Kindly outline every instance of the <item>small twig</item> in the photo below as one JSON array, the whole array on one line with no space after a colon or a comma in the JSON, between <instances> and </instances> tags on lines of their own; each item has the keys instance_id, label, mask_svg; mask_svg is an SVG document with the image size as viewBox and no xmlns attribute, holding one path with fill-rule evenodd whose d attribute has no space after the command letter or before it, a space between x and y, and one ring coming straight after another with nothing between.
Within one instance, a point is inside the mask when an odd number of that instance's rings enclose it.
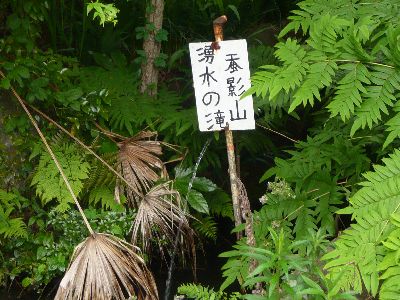
<instances>
[{"instance_id":1,"label":"small twig","mask_svg":"<svg viewBox=\"0 0 400 300\"><path fill-rule=\"evenodd\" d=\"M256 125L266 130L270 131L287 139L295 143L297 143L300 141L291 138L285 135L284 134L267 127L264 126L258 123L256 123Z\"/></svg>"},{"instance_id":2,"label":"small twig","mask_svg":"<svg viewBox=\"0 0 400 300\"><path fill-rule=\"evenodd\" d=\"M353 137L349 138L349 140L353 140L357 139L368 138L375 137L373 136L361 136L359 137Z\"/></svg>"},{"instance_id":3,"label":"small twig","mask_svg":"<svg viewBox=\"0 0 400 300\"><path fill-rule=\"evenodd\" d=\"M161 142L159 143L167 147L168 148L169 148L178 153L182 154L184 152L179 150L179 146L181 149L182 147L185 152L184 156L185 154L185 157L188 151L188 148L187 147L183 147L178 145L176 145L162 141L158 141Z\"/></svg>"},{"instance_id":4,"label":"small twig","mask_svg":"<svg viewBox=\"0 0 400 300\"><path fill-rule=\"evenodd\" d=\"M336 59L330 60L328 59L323 61L330 62L341 62L358 63L363 63L371 65L375 65L389 68L394 69L395 69L395 66L388 65L380 63L374 62L364 62L357 60L352 60L340 59Z\"/></svg>"},{"instance_id":5,"label":"small twig","mask_svg":"<svg viewBox=\"0 0 400 300\"><path fill-rule=\"evenodd\" d=\"M298 211L304 207L304 204L300 206L296 209L290 213L284 218L281 220L281 222L288 219L290 216L294 214Z\"/></svg>"},{"instance_id":6,"label":"small twig","mask_svg":"<svg viewBox=\"0 0 400 300\"><path fill-rule=\"evenodd\" d=\"M94 123L96 127L97 128L99 129L101 133L102 133L111 139L115 142L112 138L117 138L123 140L127 139L126 138L125 136L120 135L116 133L111 132L101 127L99 124L95 123Z\"/></svg>"}]
</instances>

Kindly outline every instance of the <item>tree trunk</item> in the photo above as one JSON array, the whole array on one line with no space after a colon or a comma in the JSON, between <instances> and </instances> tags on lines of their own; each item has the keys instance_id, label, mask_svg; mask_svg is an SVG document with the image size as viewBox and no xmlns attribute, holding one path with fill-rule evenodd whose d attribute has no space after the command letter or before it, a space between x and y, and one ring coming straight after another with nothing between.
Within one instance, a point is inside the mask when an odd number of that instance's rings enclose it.
<instances>
[{"instance_id":1,"label":"tree trunk","mask_svg":"<svg viewBox=\"0 0 400 300\"><path fill-rule=\"evenodd\" d=\"M148 92L152 96L157 93L158 77L158 70L154 64L154 60L159 56L161 47L161 43L155 40L157 32L162 28L163 18L164 4L164 0L151 0L151 6L150 13L146 16L147 22L154 25L154 30L150 31L142 46L146 56L146 60L142 64L141 71L142 69L142 78L140 90L143 93Z\"/></svg>"}]
</instances>

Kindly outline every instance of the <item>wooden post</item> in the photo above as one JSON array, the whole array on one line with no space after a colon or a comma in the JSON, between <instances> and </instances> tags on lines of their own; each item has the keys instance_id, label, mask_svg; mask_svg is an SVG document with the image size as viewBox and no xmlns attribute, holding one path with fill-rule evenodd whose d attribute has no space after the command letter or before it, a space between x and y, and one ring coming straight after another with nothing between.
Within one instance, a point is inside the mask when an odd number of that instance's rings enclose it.
<instances>
[{"instance_id":1,"label":"wooden post","mask_svg":"<svg viewBox=\"0 0 400 300\"><path fill-rule=\"evenodd\" d=\"M227 123L225 129L226 143L229 168L230 181L232 197L233 208L234 214L235 226L242 224L241 206L239 202L239 195L237 175L233 137L232 131L229 128L229 123ZM213 49L217 51L220 47L217 43L223 40L223 26L227 21L227 17L224 15L213 21L213 25L215 40L213 44ZM240 239L242 236L241 232L237 232L237 239Z\"/></svg>"}]
</instances>

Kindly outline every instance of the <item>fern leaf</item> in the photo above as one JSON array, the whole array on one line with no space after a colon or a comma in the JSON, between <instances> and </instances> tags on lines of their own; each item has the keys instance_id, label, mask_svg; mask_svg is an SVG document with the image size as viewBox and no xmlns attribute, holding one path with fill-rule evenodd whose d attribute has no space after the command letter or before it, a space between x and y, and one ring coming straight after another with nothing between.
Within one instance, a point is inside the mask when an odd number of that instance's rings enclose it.
<instances>
[{"instance_id":1,"label":"fern leaf","mask_svg":"<svg viewBox=\"0 0 400 300\"><path fill-rule=\"evenodd\" d=\"M102 163L98 160L95 160L91 163L90 176L85 182L84 191L90 191L105 186L111 189L115 188L116 177L114 173L110 172L109 168ZM103 160L107 162L111 166L115 165L117 156L115 153L108 153L101 156Z\"/></svg>"},{"instance_id":2,"label":"fern leaf","mask_svg":"<svg viewBox=\"0 0 400 300\"><path fill-rule=\"evenodd\" d=\"M36 194L41 198L43 205L56 198L59 203L58 210L64 210L68 208L68 204L74 202L69 192L64 184L57 168L50 156L47 152L42 152L38 165L32 180L32 185L36 185ZM72 144L57 144L52 148L75 194L78 195L81 191L83 187L83 183L84 179L88 178L89 169L89 165L85 160L84 154Z\"/></svg>"},{"instance_id":3,"label":"fern leaf","mask_svg":"<svg viewBox=\"0 0 400 300\"><path fill-rule=\"evenodd\" d=\"M328 13L323 15L319 20L315 20L312 24L310 28L310 37L307 42L311 47L324 53L335 53L337 50L337 43L338 33L336 32L341 32L343 27L349 24L349 22L336 16L332 16Z\"/></svg>"},{"instance_id":4,"label":"fern leaf","mask_svg":"<svg viewBox=\"0 0 400 300\"><path fill-rule=\"evenodd\" d=\"M384 165L374 167L374 172L369 172L365 174L367 182L362 183L363 187L350 199L350 211L357 223L352 224L350 229L345 230L335 243L335 249L326 255L325 259L330 260L325 266L328 270L331 277L335 278L342 272L354 274L358 272L357 278L361 278L363 283L368 291L374 295L377 293L379 284L378 281L379 275L378 270L378 266L382 261L385 252L381 244L394 229L394 227L390 222L391 215L397 212L400 207L400 151L396 150L390 157L384 159ZM341 287L349 290L349 284L357 291L361 292L361 282L353 280Z\"/></svg>"},{"instance_id":5,"label":"fern leaf","mask_svg":"<svg viewBox=\"0 0 400 300\"><path fill-rule=\"evenodd\" d=\"M386 147L393 142L395 138L400 137L400 101L398 101L394 104L393 111L397 114L389 120L385 124L388 128L385 130L389 132L389 133L387 137L383 146L384 149Z\"/></svg>"},{"instance_id":6,"label":"fern leaf","mask_svg":"<svg viewBox=\"0 0 400 300\"><path fill-rule=\"evenodd\" d=\"M283 89L286 93L294 89L299 86L308 68L308 64L305 60L306 52L296 41L289 38L286 42L277 44L277 50L275 51L275 55L284 65L280 68L273 66L263 66L261 71L257 72L252 78L252 84L253 86L249 92L256 92L257 95L262 95L264 98L268 93L270 100L274 99Z\"/></svg>"},{"instance_id":7,"label":"fern leaf","mask_svg":"<svg viewBox=\"0 0 400 300\"><path fill-rule=\"evenodd\" d=\"M348 60L355 61L375 61L375 57L369 54L365 48L361 41L361 37L357 37L356 33L359 28L355 27L358 25L350 27L349 31L347 31L343 38L339 43L339 45L342 50L341 57ZM364 35L369 35L369 30L368 32Z\"/></svg>"},{"instance_id":8,"label":"fern leaf","mask_svg":"<svg viewBox=\"0 0 400 300\"><path fill-rule=\"evenodd\" d=\"M26 229L26 225L22 219L23 218L12 218L10 217L12 210L13 212L13 207L6 210L0 205L0 236L4 235L4 238L21 237L27 237L28 234Z\"/></svg>"},{"instance_id":9,"label":"fern leaf","mask_svg":"<svg viewBox=\"0 0 400 300\"><path fill-rule=\"evenodd\" d=\"M179 287L178 288L178 294L184 295L190 298L193 298L199 300L209 300L211 299L216 300L220 300L227 299L227 294L221 291L215 292L213 289L196 284L191 283L189 284L184 284ZM235 299L236 299L236 297L232 297L228 299Z\"/></svg>"},{"instance_id":10,"label":"fern leaf","mask_svg":"<svg viewBox=\"0 0 400 300\"><path fill-rule=\"evenodd\" d=\"M336 233L335 228L334 213L339 209L335 206L342 204L343 194L341 193L336 181L329 173L325 171L317 172L310 179L310 183L312 187L318 187L312 192L307 193L308 197L315 201L315 207L316 223L320 223L320 227L325 233L325 231L332 236Z\"/></svg>"},{"instance_id":11,"label":"fern leaf","mask_svg":"<svg viewBox=\"0 0 400 300\"><path fill-rule=\"evenodd\" d=\"M119 97L112 100L110 111L110 121L114 128L118 128L121 130L126 129L130 135L133 135L134 129L132 125L136 119L138 114L137 113L137 103L130 97Z\"/></svg>"},{"instance_id":12,"label":"fern leaf","mask_svg":"<svg viewBox=\"0 0 400 300\"><path fill-rule=\"evenodd\" d=\"M91 190L89 197L89 201L92 205L96 205L100 204L102 208L109 209L114 209L118 207L119 207L119 205L114 198L114 191L112 190L108 187L104 186L101 186Z\"/></svg>"},{"instance_id":13,"label":"fern leaf","mask_svg":"<svg viewBox=\"0 0 400 300\"><path fill-rule=\"evenodd\" d=\"M370 73L371 77L370 76L371 81L374 85L366 87L366 92L363 96L365 99L360 106L355 112L355 120L351 130L351 136L360 128L364 129L367 125L371 129L374 124L378 124L382 120L381 112L389 114L387 107L391 107L396 99L394 95L395 89L400 90L400 74L398 70L379 66L374 66L374 71ZM387 124L389 126L396 122L390 120ZM396 131L390 129L387 131Z\"/></svg>"},{"instance_id":14,"label":"fern leaf","mask_svg":"<svg viewBox=\"0 0 400 300\"><path fill-rule=\"evenodd\" d=\"M298 106L302 103L305 107L308 101L313 107L314 101L314 97L321 102L321 98L319 90L324 87L328 87L332 83L332 79L335 74L337 67L336 63L332 61L324 61L321 59L322 61L312 64L307 72L305 79L301 85L296 91L293 97L293 101L290 106L289 111L290 113Z\"/></svg>"},{"instance_id":15,"label":"fern leaf","mask_svg":"<svg viewBox=\"0 0 400 300\"><path fill-rule=\"evenodd\" d=\"M216 190L206 194L207 201L209 210L210 210L210 214L217 216L225 217L229 218L234 221L233 214L232 201L229 195L222 190L220 189L216 189Z\"/></svg>"},{"instance_id":16,"label":"fern leaf","mask_svg":"<svg viewBox=\"0 0 400 300\"><path fill-rule=\"evenodd\" d=\"M315 202L308 200L304 200L302 205L301 205L297 211L293 211L292 213L296 212L295 226L294 227L293 231L296 235L296 239L299 240L305 239L309 234L309 229L317 230L316 221L314 216L315 214L314 210L310 208L315 206Z\"/></svg>"},{"instance_id":17,"label":"fern leaf","mask_svg":"<svg viewBox=\"0 0 400 300\"><path fill-rule=\"evenodd\" d=\"M367 93L367 91L363 84L370 84L370 77L368 69L361 63L355 63L353 64L349 64L341 65L340 68L349 71L338 83L336 94L332 101L328 106L330 112L332 117L339 115L344 122L354 113L355 107L359 107L362 102L361 93Z\"/></svg>"},{"instance_id":18,"label":"fern leaf","mask_svg":"<svg viewBox=\"0 0 400 300\"><path fill-rule=\"evenodd\" d=\"M5 238L20 237L27 237L28 233L27 231L27 227L22 218L14 216L16 209L20 209L22 200L28 201L26 199L17 194L11 193L0 189L0 237L2 234Z\"/></svg>"},{"instance_id":19,"label":"fern leaf","mask_svg":"<svg viewBox=\"0 0 400 300\"><path fill-rule=\"evenodd\" d=\"M400 263L399 259L400 247L400 214L393 214L391 217L392 224L396 226L396 229L388 236L387 240L383 242L383 244L388 252L379 266L379 270L384 271L380 278L383 282L380 289L380 299L396 299L393 295L400 295Z\"/></svg>"},{"instance_id":20,"label":"fern leaf","mask_svg":"<svg viewBox=\"0 0 400 300\"><path fill-rule=\"evenodd\" d=\"M382 217L388 219L393 210L399 205L400 189L398 186L400 183L400 152L398 149L388 157L390 158L383 158L384 166L380 165L374 166L374 172L368 172L363 175L369 181L361 183L364 187L357 192L350 200L350 203L353 210L353 217L357 219L360 218L367 218L372 214L378 212L382 213Z\"/></svg>"},{"instance_id":21,"label":"fern leaf","mask_svg":"<svg viewBox=\"0 0 400 300\"><path fill-rule=\"evenodd\" d=\"M362 291L362 282L368 291L375 295L377 291L378 281L379 274L377 270L380 259L381 248L380 243L382 240L382 236L385 236L390 228L386 226L387 224L386 220L376 213L374 216L370 216L368 220L362 219L358 219L358 223L352 224L351 228L344 231L340 237L335 243L335 250L327 254L323 259L332 259L325 266L329 273L329 277L333 280L337 280L337 276L343 276L347 277L354 276L349 282L342 282L340 288L347 290L353 290L359 293Z\"/></svg>"},{"instance_id":22,"label":"fern leaf","mask_svg":"<svg viewBox=\"0 0 400 300\"><path fill-rule=\"evenodd\" d=\"M382 50L385 55L389 60L391 62L397 66L398 67L400 67L400 50L398 46L398 41L400 33L400 26L397 26L398 22L392 22L394 23L389 23L388 28L386 32L387 39L385 41L386 45L382 48Z\"/></svg>"},{"instance_id":23,"label":"fern leaf","mask_svg":"<svg viewBox=\"0 0 400 300\"><path fill-rule=\"evenodd\" d=\"M199 218L199 220L195 220L193 224L193 228L199 233L203 236L214 241L216 241L217 237L217 224L212 217L208 216L207 216L203 218Z\"/></svg>"}]
</instances>

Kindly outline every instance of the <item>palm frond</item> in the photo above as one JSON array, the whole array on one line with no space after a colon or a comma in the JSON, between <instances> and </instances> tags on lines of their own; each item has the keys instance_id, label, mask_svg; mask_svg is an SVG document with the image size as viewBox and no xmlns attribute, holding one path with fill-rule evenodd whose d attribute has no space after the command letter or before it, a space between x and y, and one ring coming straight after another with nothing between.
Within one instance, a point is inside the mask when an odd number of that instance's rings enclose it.
<instances>
[{"instance_id":1,"label":"palm frond","mask_svg":"<svg viewBox=\"0 0 400 300\"><path fill-rule=\"evenodd\" d=\"M118 143L119 149L117 167L117 169L129 184L131 186L129 187L123 186L120 181L117 182L119 187L117 194L121 190L125 189L128 201L133 207L138 207L142 195L146 193L156 181L160 179L160 174L164 167L163 163L159 157L162 153L161 145L159 141L150 140L155 134L154 132L146 131L141 131L140 133L133 137ZM130 187L134 187L134 191Z\"/></svg>"},{"instance_id":2,"label":"palm frond","mask_svg":"<svg viewBox=\"0 0 400 300\"><path fill-rule=\"evenodd\" d=\"M95 299L99 300L106 299L126 299L135 295L138 300L148 300L158 299L158 294L155 282L151 273L140 256L132 250L132 245L111 235L100 233L94 233L77 246L74 252L68 269L60 284L55 300L84 300Z\"/></svg>"},{"instance_id":3,"label":"palm frond","mask_svg":"<svg viewBox=\"0 0 400 300\"><path fill-rule=\"evenodd\" d=\"M150 244L151 240L159 240L161 254L163 253L162 246L174 246L175 238L179 231L181 236L179 245L182 253L186 252L190 255L194 255L194 235L193 231L190 227L188 222L187 215L181 207L180 197L178 192L170 188L170 182L167 182L154 187L146 194L141 202L133 224L132 243L135 244L141 239L142 247L146 252L150 252Z\"/></svg>"}]
</instances>

